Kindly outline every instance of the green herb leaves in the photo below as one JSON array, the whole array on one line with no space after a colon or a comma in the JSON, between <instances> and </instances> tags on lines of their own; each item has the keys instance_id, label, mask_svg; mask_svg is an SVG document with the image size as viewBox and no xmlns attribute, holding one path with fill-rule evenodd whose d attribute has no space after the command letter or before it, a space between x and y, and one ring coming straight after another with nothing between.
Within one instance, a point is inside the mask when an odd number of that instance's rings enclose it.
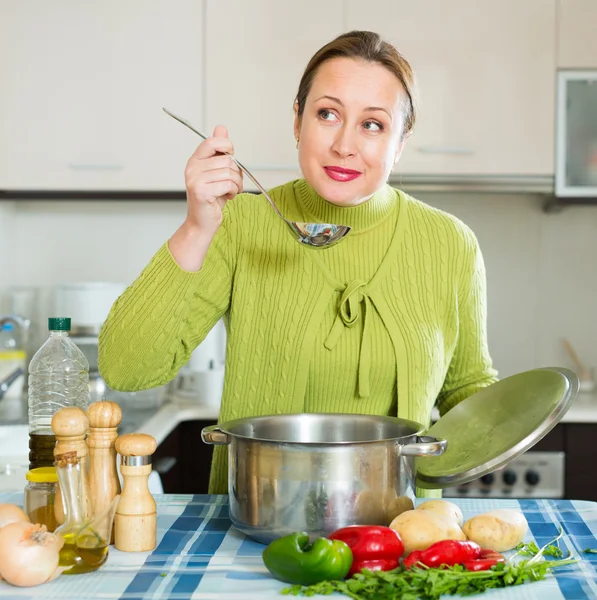
<instances>
[{"instance_id":1,"label":"green herb leaves","mask_svg":"<svg viewBox=\"0 0 597 600\"><path fill-rule=\"evenodd\" d=\"M557 560L536 562L522 561L516 564L499 564L488 571L470 572L460 565L441 569L425 568L397 569L393 571L364 571L345 581L325 581L308 587L294 586L284 589L282 593L286 595L300 596L329 595L336 591L356 600L387 600L397 598L404 600L437 600L443 595L469 595L482 593L489 589L507 587L543 579L553 568L574 564L576 560Z\"/></svg>"},{"instance_id":2,"label":"green herb leaves","mask_svg":"<svg viewBox=\"0 0 597 600\"><path fill-rule=\"evenodd\" d=\"M529 544L525 544L521 543L515 549L520 556L536 556L541 551L538 547L535 542L530 542ZM543 551L543 556L550 556L556 558L562 558L563 554L562 550L556 545L548 545Z\"/></svg>"}]
</instances>

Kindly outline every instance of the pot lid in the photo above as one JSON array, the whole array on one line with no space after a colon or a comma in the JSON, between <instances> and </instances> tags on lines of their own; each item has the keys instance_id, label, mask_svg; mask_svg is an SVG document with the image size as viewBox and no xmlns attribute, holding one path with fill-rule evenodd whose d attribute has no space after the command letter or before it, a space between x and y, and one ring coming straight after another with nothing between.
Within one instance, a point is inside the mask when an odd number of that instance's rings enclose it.
<instances>
[{"instance_id":1,"label":"pot lid","mask_svg":"<svg viewBox=\"0 0 597 600\"><path fill-rule=\"evenodd\" d=\"M442 488L467 483L501 467L530 448L546 435L561 419L569 409L578 391L579 381L574 372L560 368L541 368L520 373L497 382L483 389L456 405L430 427L426 434L438 438L446 438L448 442L447 449L442 455L415 458L417 485L422 488Z\"/></svg>"}]
</instances>

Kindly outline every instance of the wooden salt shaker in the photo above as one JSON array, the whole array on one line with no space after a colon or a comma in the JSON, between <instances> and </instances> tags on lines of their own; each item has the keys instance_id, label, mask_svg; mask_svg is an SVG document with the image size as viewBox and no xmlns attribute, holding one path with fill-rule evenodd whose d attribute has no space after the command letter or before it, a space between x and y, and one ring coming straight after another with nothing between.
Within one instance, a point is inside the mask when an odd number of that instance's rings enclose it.
<instances>
[{"instance_id":1,"label":"wooden salt shaker","mask_svg":"<svg viewBox=\"0 0 597 600\"><path fill-rule=\"evenodd\" d=\"M157 526L156 503L148 489L148 478L152 470L151 457L156 450L157 446L156 440L151 436L146 434L125 434L117 438L115 445L116 450L121 456L121 464L120 469L123 479L123 491L116 511L114 524L115 540L115 547L121 551L148 551L154 549L156 545L156 532Z\"/></svg>"},{"instance_id":2,"label":"wooden salt shaker","mask_svg":"<svg viewBox=\"0 0 597 600\"><path fill-rule=\"evenodd\" d=\"M89 435L87 439L87 444L89 452L89 482L92 516L100 515L112 502L115 496L121 493L121 488L117 470L115 443L118 436L117 428L122 419L122 412L118 404L105 400L92 403L87 412L89 423ZM114 533L112 529L111 544L114 539Z\"/></svg>"},{"instance_id":3,"label":"wooden salt shaker","mask_svg":"<svg viewBox=\"0 0 597 600\"><path fill-rule=\"evenodd\" d=\"M72 451L76 452L82 470L88 468L88 448L85 440L89 427L89 422L86 414L80 407L66 407L58 410L53 416L51 422L51 427L56 438L56 444L54 450L54 457ZM54 508L55 516L58 524L64 523L64 509L61 494L58 486ZM89 510L91 508L89 497L89 489L86 489L86 496Z\"/></svg>"}]
</instances>

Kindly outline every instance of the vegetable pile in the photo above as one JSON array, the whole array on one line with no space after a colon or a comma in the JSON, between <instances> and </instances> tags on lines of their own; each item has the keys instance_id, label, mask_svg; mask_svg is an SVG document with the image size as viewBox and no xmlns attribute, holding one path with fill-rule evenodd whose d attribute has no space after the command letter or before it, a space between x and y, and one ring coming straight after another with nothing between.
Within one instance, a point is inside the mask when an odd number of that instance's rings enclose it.
<instances>
[{"instance_id":1,"label":"vegetable pile","mask_svg":"<svg viewBox=\"0 0 597 600\"><path fill-rule=\"evenodd\" d=\"M501 509L477 515L463 523L463 516L458 506L442 499L422 503L417 509L406 511L394 518L389 527L373 525L354 525L337 530L325 538L319 538L311 544L307 533L295 533L272 542L263 552L264 564L276 578L295 585L283 590L283 594L309 596L331 594L338 591L355 600L381 600L385 598L399 598L409 600L418 598L434 600L443 595L468 595L481 593L489 589L505 587L542 579L556 567L566 566L577 561L566 559L546 561L543 556L562 557L562 551L551 543L540 549L533 543L521 544L529 527L521 511ZM501 552L516 548L517 553L507 561ZM518 556L532 556L529 560L512 560Z\"/></svg>"}]
</instances>

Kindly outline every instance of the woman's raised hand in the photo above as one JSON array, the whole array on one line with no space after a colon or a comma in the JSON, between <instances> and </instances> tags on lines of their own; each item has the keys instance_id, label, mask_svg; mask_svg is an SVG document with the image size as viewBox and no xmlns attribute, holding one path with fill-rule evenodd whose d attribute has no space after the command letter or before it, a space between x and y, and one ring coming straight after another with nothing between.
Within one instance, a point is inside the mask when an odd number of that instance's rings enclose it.
<instances>
[{"instance_id":1,"label":"woman's raised hand","mask_svg":"<svg viewBox=\"0 0 597 600\"><path fill-rule=\"evenodd\" d=\"M185 169L185 182L188 210L186 224L197 231L209 236L213 236L222 223L222 210L226 202L242 192L243 186L242 174L240 169L229 155L234 153L233 145L228 136L227 128L217 125L214 130L213 136L203 141L190 158Z\"/></svg>"}]
</instances>

